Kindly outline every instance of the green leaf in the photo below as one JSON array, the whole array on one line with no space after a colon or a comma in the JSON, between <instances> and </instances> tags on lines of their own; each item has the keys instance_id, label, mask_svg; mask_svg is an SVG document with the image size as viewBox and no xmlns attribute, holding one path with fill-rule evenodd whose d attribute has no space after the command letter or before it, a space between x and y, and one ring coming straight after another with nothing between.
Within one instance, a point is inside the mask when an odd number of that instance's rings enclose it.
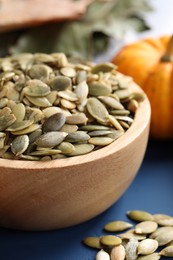
<instances>
[{"instance_id":1,"label":"green leaf","mask_svg":"<svg viewBox=\"0 0 173 260\"><path fill-rule=\"evenodd\" d=\"M10 53L29 52L43 52L47 53L54 52L64 52L67 56L85 59L93 59L94 55L105 51L109 46L109 41L113 36L116 45L116 39L121 40L127 31L131 30L140 31L149 29L143 17L145 12L152 10L150 6L146 0L121 0L103 1L95 0L88 8L86 13L79 20L63 23L46 25L31 29L21 36L16 44L10 48Z\"/></svg>"}]
</instances>

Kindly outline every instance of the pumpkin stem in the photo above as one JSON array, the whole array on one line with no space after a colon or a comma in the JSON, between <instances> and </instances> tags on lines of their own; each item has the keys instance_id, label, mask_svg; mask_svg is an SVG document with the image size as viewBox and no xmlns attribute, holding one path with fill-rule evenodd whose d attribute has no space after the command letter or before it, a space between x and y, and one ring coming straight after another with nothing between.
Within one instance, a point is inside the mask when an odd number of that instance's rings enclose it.
<instances>
[{"instance_id":1,"label":"pumpkin stem","mask_svg":"<svg viewBox=\"0 0 173 260\"><path fill-rule=\"evenodd\" d=\"M173 62L173 35L172 35L168 43L167 49L165 54L162 56L161 61L164 62Z\"/></svg>"}]
</instances>

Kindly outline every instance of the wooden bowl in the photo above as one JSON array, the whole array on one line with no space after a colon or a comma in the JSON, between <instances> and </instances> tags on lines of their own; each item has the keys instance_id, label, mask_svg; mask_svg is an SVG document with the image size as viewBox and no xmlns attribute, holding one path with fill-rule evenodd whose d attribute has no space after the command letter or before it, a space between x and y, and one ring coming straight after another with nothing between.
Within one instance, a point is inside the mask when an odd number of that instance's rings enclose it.
<instances>
[{"instance_id":1,"label":"wooden bowl","mask_svg":"<svg viewBox=\"0 0 173 260\"><path fill-rule=\"evenodd\" d=\"M92 152L86 155L50 161L42 161L38 162L32 161L21 161L4 159L0 159L0 226L24 230L48 230L66 227L77 224L90 219L102 212L112 205L124 192L133 180L142 162L145 152L148 140L150 119L150 105L147 97L140 105L136 113L134 121L128 131L121 137L108 146ZM133 84L132 88L136 91L142 91L139 87Z\"/></svg>"}]
</instances>

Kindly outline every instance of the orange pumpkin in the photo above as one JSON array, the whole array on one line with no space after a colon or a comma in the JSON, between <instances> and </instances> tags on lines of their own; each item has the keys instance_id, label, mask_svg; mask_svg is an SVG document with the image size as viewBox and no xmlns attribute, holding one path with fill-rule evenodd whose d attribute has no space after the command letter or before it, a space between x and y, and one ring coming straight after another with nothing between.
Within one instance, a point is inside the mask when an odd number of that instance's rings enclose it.
<instances>
[{"instance_id":1,"label":"orange pumpkin","mask_svg":"<svg viewBox=\"0 0 173 260\"><path fill-rule=\"evenodd\" d=\"M154 39L150 39L152 38L141 40L133 44L126 46L114 57L112 62L118 66L118 70L123 73L132 77L133 77L134 81L141 86L147 95L150 101L151 105L152 114L151 119L151 136L155 138L164 139L173 138L173 37L164 36L164 37Z\"/></svg>"}]
</instances>

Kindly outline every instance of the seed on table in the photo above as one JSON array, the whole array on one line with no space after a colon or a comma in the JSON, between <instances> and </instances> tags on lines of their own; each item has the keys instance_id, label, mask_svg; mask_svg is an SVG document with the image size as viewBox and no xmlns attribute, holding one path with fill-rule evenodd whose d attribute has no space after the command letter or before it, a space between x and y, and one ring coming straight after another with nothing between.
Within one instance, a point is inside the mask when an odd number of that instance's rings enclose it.
<instances>
[{"instance_id":1,"label":"seed on table","mask_svg":"<svg viewBox=\"0 0 173 260\"><path fill-rule=\"evenodd\" d=\"M139 234L143 234L143 233L145 234L149 234L153 232L157 229L158 225L156 222L152 221L145 221L141 222L135 226L135 233Z\"/></svg>"},{"instance_id":2,"label":"seed on table","mask_svg":"<svg viewBox=\"0 0 173 260\"><path fill-rule=\"evenodd\" d=\"M121 238L118 237L113 235L107 235L100 238L100 243L105 246L111 246L109 247L114 246L120 245L122 241Z\"/></svg>"},{"instance_id":3,"label":"seed on table","mask_svg":"<svg viewBox=\"0 0 173 260\"><path fill-rule=\"evenodd\" d=\"M160 227L150 235L150 238L156 239L155 238L163 233L163 234L166 233L171 232L169 231L173 232L173 227L166 227L162 226L164 227Z\"/></svg>"},{"instance_id":4,"label":"seed on table","mask_svg":"<svg viewBox=\"0 0 173 260\"><path fill-rule=\"evenodd\" d=\"M146 238L146 234L136 234L134 229L131 229L129 230L124 233L118 234L119 237L121 237L121 239L126 240L124 239L128 239L128 240L134 237L135 238L138 240L142 240Z\"/></svg>"},{"instance_id":5,"label":"seed on table","mask_svg":"<svg viewBox=\"0 0 173 260\"><path fill-rule=\"evenodd\" d=\"M173 217L165 214L154 214L153 217L154 217L154 221L157 222L161 220L162 219L169 219Z\"/></svg>"},{"instance_id":6,"label":"seed on table","mask_svg":"<svg viewBox=\"0 0 173 260\"><path fill-rule=\"evenodd\" d=\"M102 249L98 252L97 252L96 256L96 260L110 260L110 257L108 253Z\"/></svg>"},{"instance_id":7,"label":"seed on table","mask_svg":"<svg viewBox=\"0 0 173 260\"><path fill-rule=\"evenodd\" d=\"M133 225L127 222L123 221L112 221L114 222L110 222L105 225L104 228L106 231L113 232L123 231L127 229L128 229L133 226Z\"/></svg>"},{"instance_id":8,"label":"seed on table","mask_svg":"<svg viewBox=\"0 0 173 260\"><path fill-rule=\"evenodd\" d=\"M173 228L173 218L169 218L165 219L161 219L156 222L161 226L172 226Z\"/></svg>"},{"instance_id":9,"label":"seed on table","mask_svg":"<svg viewBox=\"0 0 173 260\"><path fill-rule=\"evenodd\" d=\"M129 211L128 210L127 215L129 218L138 222L145 221L152 221L154 220L153 216L149 213L145 211L137 210L132 210L134 211Z\"/></svg>"},{"instance_id":10,"label":"seed on table","mask_svg":"<svg viewBox=\"0 0 173 260\"><path fill-rule=\"evenodd\" d=\"M153 239L148 238L146 239L145 239L139 242L138 248L137 251L138 254L146 255L154 253L157 249L158 247L158 243L157 241Z\"/></svg>"},{"instance_id":11,"label":"seed on table","mask_svg":"<svg viewBox=\"0 0 173 260\"><path fill-rule=\"evenodd\" d=\"M169 246L167 247L166 247L159 252L159 255L167 257L173 257L173 246Z\"/></svg>"},{"instance_id":12,"label":"seed on table","mask_svg":"<svg viewBox=\"0 0 173 260\"><path fill-rule=\"evenodd\" d=\"M110 256L111 258L111 260L124 260L125 258L125 250L124 246L120 244L121 245L116 246L112 248Z\"/></svg>"},{"instance_id":13,"label":"seed on table","mask_svg":"<svg viewBox=\"0 0 173 260\"><path fill-rule=\"evenodd\" d=\"M137 258L137 250L139 242L138 241L136 238L132 237L132 239L131 237L125 248L126 256L126 260L136 260Z\"/></svg>"},{"instance_id":14,"label":"seed on table","mask_svg":"<svg viewBox=\"0 0 173 260\"><path fill-rule=\"evenodd\" d=\"M94 248L101 249L100 238L98 237L86 237L83 241L84 244L90 247Z\"/></svg>"},{"instance_id":15,"label":"seed on table","mask_svg":"<svg viewBox=\"0 0 173 260\"><path fill-rule=\"evenodd\" d=\"M163 246L167 244L173 240L173 230L169 230L169 232L163 232L155 237L155 240L157 240L159 244L159 246Z\"/></svg>"}]
</instances>

